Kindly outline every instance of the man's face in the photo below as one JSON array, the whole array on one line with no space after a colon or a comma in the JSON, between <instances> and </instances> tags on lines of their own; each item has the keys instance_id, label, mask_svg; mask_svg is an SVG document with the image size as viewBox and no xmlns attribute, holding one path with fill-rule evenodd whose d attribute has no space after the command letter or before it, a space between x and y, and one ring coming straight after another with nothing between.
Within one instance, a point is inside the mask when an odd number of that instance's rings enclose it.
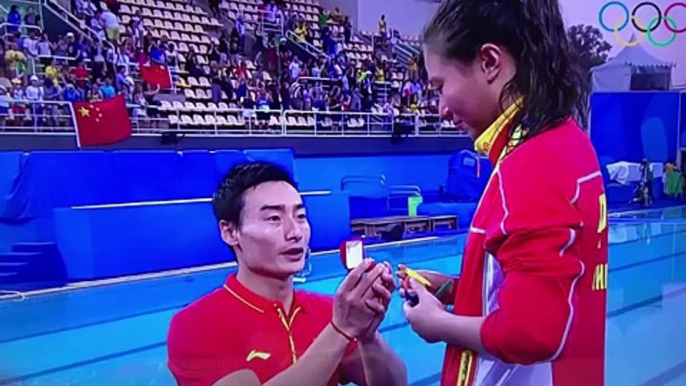
<instances>
[{"instance_id":1,"label":"man's face","mask_svg":"<svg viewBox=\"0 0 686 386\"><path fill-rule=\"evenodd\" d=\"M247 190L243 195L244 206L241 215L241 224L239 228L221 221L220 226L223 239L233 247L242 267L262 276L278 278L287 278L303 269L311 231L301 197L294 187L285 182L268 182Z\"/></svg>"}]
</instances>

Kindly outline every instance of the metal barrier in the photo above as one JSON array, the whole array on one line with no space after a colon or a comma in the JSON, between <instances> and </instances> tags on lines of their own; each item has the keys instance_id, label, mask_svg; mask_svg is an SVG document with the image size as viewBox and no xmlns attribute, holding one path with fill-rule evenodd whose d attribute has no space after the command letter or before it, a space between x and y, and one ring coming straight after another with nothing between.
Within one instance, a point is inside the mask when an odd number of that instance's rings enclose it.
<instances>
[{"instance_id":1,"label":"metal barrier","mask_svg":"<svg viewBox=\"0 0 686 386\"><path fill-rule=\"evenodd\" d=\"M289 110L283 112L283 117L282 121L284 134L299 135L328 136L334 135L343 136L347 135L366 136L387 136L392 132L393 118L387 114L371 113L350 112L306 111Z\"/></svg>"},{"instance_id":2,"label":"metal barrier","mask_svg":"<svg viewBox=\"0 0 686 386\"><path fill-rule=\"evenodd\" d=\"M278 10L272 13L265 10L260 10L262 11L257 11L258 19L258 30L263 32L270 33L276 33L282 35L284 34L284 22L283 13L278 12Z\"/></svg>"},{"instance_id":3,"label":"metal barrier","mask_svg":"<svg viewBox=\"0 0 686 386\"><path fill-rule=\"evenodd\" d=\"M25 100L0 100L0 133L11 132L30 132L37 133L74 132L74 119L68 102L46 101L36 102Z\"/></svg>"},{"instance_id":4,"label":"metal barrier","mask_svg":"<svg viewBox=\"0 0 686 386\"><path fill-rule=\"evenodd\" d=\"M424 116L407 114L396 116L380 113L279 110L256 110L220 108L213 104L203 105L196 105L189 102L161 102L161 105L149 105L127 104L134 135L157 135L167 132L182 132L189 135L210 136L308 136L389 137L394 131L394 127L404 124L411 129L404 131L407 136L467 136L467 133L456 128L449 129L440 123L426 126L423 120L428 117L440 121L439 116ZM0 99L0 133L29 133L34 134L73 133L75 125L71 104L67 102Z\"/></svg>"},{"instance_id":5,"label":"metal barrier","mask_svg":"<svg viewBox=\"0 0 686 386\"><path fill-rule=\"evenodd\" d=\"M293 31L289 30L285 32L287 39L295 44L299 45L301 47L307 52L313 56L320 59L329 59L328 55L296 34Z\"/></svg>"},{"instance_id":6,"label":"metal barrier","mask_svg":"<svg viewBox=\"0 0 686 386\"><path fill-rule=\"evenodd\" d=\"M19 30L22 35L26 35L30 31L38 31L42 36L42 27L33 25L28 25L23 23L19 24L15 24L6 22L0 24L0 31L4 31L2 37L4 38L14 34L11 32L7 32L7 27L15 27Z\"/></svg>"}]
</instances>

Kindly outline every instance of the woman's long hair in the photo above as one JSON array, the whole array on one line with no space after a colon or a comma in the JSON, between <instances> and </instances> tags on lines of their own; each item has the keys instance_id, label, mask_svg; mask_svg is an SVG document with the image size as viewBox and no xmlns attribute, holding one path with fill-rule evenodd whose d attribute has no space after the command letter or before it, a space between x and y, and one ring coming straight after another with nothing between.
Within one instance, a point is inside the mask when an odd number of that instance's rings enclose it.
<instances>
[{"instance_id":1,"label":"woman's long hair","mask_svg":"<svg viewBox=\"0 0 686 386\"><path fill-rule=\"evenodd\" d=\"M483 44L490 43L503 47L516 60L516 73L500 95L501 105L509 97L521 96L524 100L519 121L526 127L524 139L528 139L558 125L570 117L574 117L583 125L587 118L588 91L586 81L576 60L577 56L569 42L557 0L444 0L434 16L425 29L423 39L428 50L444 58L466 63L473 61Z\"/></svg>"}]
</instances>

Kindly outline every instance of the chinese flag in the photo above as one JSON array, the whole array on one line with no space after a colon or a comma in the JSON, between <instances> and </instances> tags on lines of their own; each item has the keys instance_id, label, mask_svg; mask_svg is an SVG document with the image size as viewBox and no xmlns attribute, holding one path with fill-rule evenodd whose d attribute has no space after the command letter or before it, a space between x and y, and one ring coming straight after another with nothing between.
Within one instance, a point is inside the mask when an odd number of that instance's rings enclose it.
<instances>
[{"instance_id":1,"label":"chinese flag","mask_svg":"<svg viewBox=\"0 0 686 386\"><path fill-rule=\"evenodd\" d=\"M85 102L77 102L73 103L73 109L75 117L75 122L79 146L98 146L112 144L123 140L131 136L132 128L124 97L122 95L118 95L113 98L93 103Z\"/></svg>"},{"instance_id":2,"label":"chinese flag","mask_svg":"<svg viewBox=\"0 0 686 386\"><path fill-rule=\"evenodd\" d=\"M168 89L172 88L172 84L171 75L169 71L168 67L165 66L152 64L146 65L141 64L139 67L141 76L144 82L151 86L158 86L163 89Z\"/></svg>"}]
</instances>

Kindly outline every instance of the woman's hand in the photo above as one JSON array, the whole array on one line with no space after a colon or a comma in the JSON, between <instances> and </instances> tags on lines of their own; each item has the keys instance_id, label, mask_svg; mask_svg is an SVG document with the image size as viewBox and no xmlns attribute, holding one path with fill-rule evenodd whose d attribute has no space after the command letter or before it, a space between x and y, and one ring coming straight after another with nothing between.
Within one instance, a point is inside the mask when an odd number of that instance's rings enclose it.
<instances>
[{"instance_id":1,"label":"woman's hand","mask_svg":"<svg viewBox=\"0 0 686 386\"><path fill-rule=\"evenodd\" d=\"M443 285L453 280L455 278L435 271L423 270L415 270L418 273L428 280L431 284L431 291L435 292ZM405 271L406 266L399 263L396 275L401 281L400 287L405 290L409 289L409 277ZM454 287L450 293L443 295L440 300L446 304L452 304L454 297Z\"/></svg>"},{"instance_id":2,"label":"woman's hand","mask_svg":"<svg viewBox=\"0 0 686 386\"><path fill-rule=\"evenodd\" d=\"M408 281L409 287L406 289L401 289L401 296L405 297L408 291L416 294L419 300L417 304L413 306L407 300L403 305L403 311L414 332L426 341L430 343L438 342L443 339L438 334L434 324L441 315L446 313L444 305L422 285L417 282L409 277Z\"/></svg>"}]
</instances>

